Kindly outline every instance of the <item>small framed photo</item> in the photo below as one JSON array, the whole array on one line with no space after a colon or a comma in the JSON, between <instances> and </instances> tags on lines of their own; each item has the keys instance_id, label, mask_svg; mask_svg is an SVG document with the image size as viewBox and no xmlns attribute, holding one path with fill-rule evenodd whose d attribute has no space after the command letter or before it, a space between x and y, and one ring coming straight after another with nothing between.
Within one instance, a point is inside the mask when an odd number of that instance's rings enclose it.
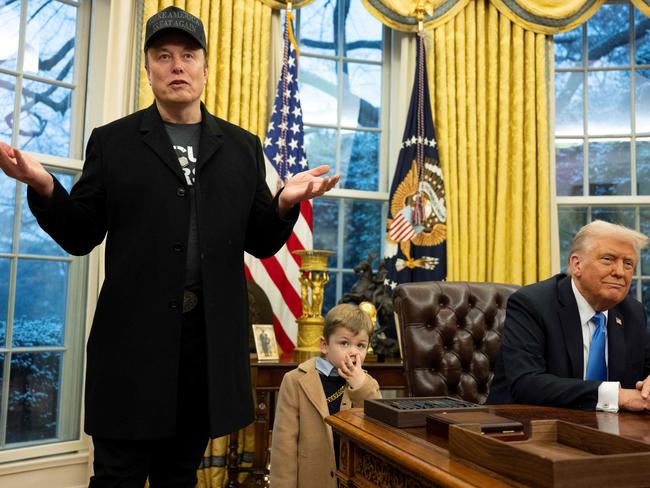
<instances>
[{"instance_id":1,"label":"small framed photo","mask_svg":"<svg viewBox=\"0 0 650 488\"><path fill-rule=\"evenodd\" d=\"M279 353L276 338L272 324L254 324L252 325L258 361L267 361L271 362L275 361L279 361Z\"/></svg>"}]
</instances>

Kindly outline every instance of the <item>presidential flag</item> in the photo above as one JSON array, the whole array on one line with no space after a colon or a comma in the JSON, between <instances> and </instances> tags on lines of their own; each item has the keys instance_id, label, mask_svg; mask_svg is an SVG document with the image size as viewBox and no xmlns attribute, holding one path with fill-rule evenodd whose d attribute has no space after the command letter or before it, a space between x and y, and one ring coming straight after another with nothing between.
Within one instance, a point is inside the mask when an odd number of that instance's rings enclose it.
<instances>
[{"instance_id":1,"label":"presidential flag","mask_svg":"<svg viewBox=\"0 0 650 488\"><path fill-rule=\"evenodd\" d=\"M297 78L298 68L298 52L291 25L292 15L288 13L284 33L283 58L281 76L278 82L274 106L263 146L266 165L267 184L274 195L285 181L297 173L308 169L308 163L304 149L304 137L302 117ZM302 313L299 276L300 258L292 253L297 250L312 248L312 201L301 202L300 216L288 241L276 255L270 258L260 260L248 254L245 255L247 277L254 280L265 292L269 299L274 313L274 329L278 343L284 352L293 352L297 339L297 325L296 320Z\"/></svg>"},{"instance_id":2,"label":"presidential flag","mask_svg":"<svg viewBox=\"0 0 650 488\"><path fill-rule=\"evenodd\" d=\"M385 252L385 263L387 271L386 284L393 290L399 283L446 279L446 216L444 178L439 163L427 80L424 38L420 34L417 44L416 70L407 121L390 193Z\"/></svg>"}]
</instances>

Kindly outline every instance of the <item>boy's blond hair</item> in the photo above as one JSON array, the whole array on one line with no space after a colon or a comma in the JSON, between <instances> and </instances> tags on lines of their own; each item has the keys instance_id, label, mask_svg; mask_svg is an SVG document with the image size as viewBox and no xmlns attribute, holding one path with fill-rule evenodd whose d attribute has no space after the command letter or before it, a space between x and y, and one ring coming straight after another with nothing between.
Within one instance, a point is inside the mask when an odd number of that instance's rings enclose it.
<instances>
[{"instance_id":1,"label":"boy's blond hair","mask_svg":"<svg viewBox=\"0 0 650 488\"><path fill-rule=\"evenodd\" d=\"M334 306L328 313L325 318L325 323L323 333L325 341L329 343L330 336L338 329L343 327L356 335L362 331L366 331L370 339L374 328L372 320L367 314L356 305L345 303Z\"/></svg>"}]
</instances>

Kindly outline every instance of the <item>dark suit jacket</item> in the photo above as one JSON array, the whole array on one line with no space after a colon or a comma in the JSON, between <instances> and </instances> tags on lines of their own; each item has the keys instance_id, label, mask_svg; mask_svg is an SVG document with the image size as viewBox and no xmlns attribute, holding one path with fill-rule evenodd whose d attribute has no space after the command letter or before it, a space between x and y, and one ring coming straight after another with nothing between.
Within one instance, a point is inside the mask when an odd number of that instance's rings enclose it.
<instances>
[{"instance_id":1,"label":"dark suit jacket","mask_svg":"<svg viewBox=\"0 0 650 488\"><path fill-rule=\"evenodd\" d=\"M69 195L56 180L53 198L46 204L31 190L28 194L30 206L42 228L69 253L79 256L88 253L107 236L105 276L87 346L85 429L88 434L109 438L138 439L172 436L175 428L180 326L190 211L190 195L178 161L155 105L92 131L82 175ZM258 137L209 114L202 105L202 127L196 174L196 194L206 326L211 435L216 436L235 431L254 419L249 368L246 283L243 262L244 250L260 258L273 255L287 239L298 215L298 205L286 220L278 218L277 205L267 188L262 150Z\"/></svg>"},{"instance_id":2,"label":"dark suit jacket","mask_svg":"<svg viewBox=\"0 0 650 488\"><path fill-rule=\"evenodd\" d=\"M549 279L520 289L508 299L505 327L500 348L496 361L495 374L488 398L487 403L519 403L593 409L597 402L599 381L583 381L583 348L582 331L577 304L572 290L570 276L559 274ZM620 381L623 388L634 388L636 381L644 379L650 372L650 345L643 306L630 296L609 311L607 328L608 340L608 381Z\"/></svg>"}]
</instances>

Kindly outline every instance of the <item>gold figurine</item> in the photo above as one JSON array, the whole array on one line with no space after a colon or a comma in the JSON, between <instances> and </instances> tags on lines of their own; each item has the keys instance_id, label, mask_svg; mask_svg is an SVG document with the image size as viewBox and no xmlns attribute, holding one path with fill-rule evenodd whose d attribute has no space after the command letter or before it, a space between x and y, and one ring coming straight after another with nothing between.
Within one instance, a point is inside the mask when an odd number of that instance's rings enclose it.
<instances>
[{"instance_id":1,"label":"gold figurine","mask_svg":"<svg viewBox=\"0 0 650 488\"><path fill-rule=\"evenodd\" d=\"M301 250L294 253L301 256L300 278L301 290L302 314L298 319L298 335L297 346L294 352L294 356L297 361L303 361L309 358L320 354L319 340L322 334L324 323L322 312L324 297L324 288L329 279L327 262L333 251L313 250Z\"/></svg>"}]
</instances>

